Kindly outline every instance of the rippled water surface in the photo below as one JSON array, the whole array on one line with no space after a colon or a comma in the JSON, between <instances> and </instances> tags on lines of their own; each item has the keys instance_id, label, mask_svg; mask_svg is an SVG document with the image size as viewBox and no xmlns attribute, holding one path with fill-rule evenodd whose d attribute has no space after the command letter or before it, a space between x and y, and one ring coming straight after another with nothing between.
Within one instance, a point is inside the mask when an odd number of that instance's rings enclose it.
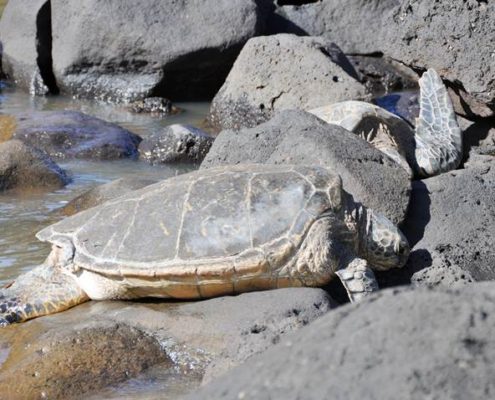
<instances>
[{"instance_id":1,"label":"rippled water surface","mask_svg":"<svg viewBox=\"0 0 495 400\"><path fill-rule=\"evenodd\" d=\"M91 188L118 178L134 176L158 180L186 172L194 168L178 165L154 167L142 162L129 160L113 161L64 161L60 165L72 175L72 183L60 190L48 193L9 192L0 194L0 284L6 283L23 271L28 270L44 260L49 251L49 246L38 241L33 235L40 229L59 220L61 217L56 210L78 195ZM118 124L140 135L145 136L167 125L174 123L185 123L200 126L204 120L209 103L183 103L175 104L185 111L167 118L152 117L148 115L130 113L124 106L71 98L63 96L41 97L32 97L3 84L0 94L0 114L19 114L31 111L52 110L77 110Z\"/></svg>"}]
</instances>

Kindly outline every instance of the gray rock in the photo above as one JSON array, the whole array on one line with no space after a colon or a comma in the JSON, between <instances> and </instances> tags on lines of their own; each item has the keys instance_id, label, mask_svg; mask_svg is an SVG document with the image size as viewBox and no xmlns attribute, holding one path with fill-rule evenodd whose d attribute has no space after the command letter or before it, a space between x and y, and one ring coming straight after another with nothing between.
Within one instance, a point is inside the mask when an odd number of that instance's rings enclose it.
<instances>
[{"instance_id":1,"label":"gray rock","mask_svg":"<svg viewBox=\"0 0 495 400\"><path fill-rule=\"evenodd\" d=\"M447 2L433 2L429 0L412 0L408 1L386 0L352 0L344 2L337 0L325 0L313 4L309 4L299 7L287 6L277 9L275 30L325 36L340 46L345 53L362 54L381 53L409 66L418 69L434 68L460 92L463 106L469 108L468 113L483 116L493 115L495 108L495 71L492 66L495 49L493 39L493 27L495 23L495 3L488 1L466 0L455 0Z\"/></svg>"},{"instance_id":2,"label":"gray rock","mask_svg":"<svg viewBox=\"0 0 495 400\"><path fill-rule=\"evenodd\" d=\"M25 144L18 140L10 140L0 144L0 191L11 189L35 189L39 188L52 189L62 187L70 181L66 173L46 154L39 150Z\"/></svg>"},{"instance_id":3,"label":"gray rock","mask_svg":"<svg viewBox=\"0 0 495 400\"><path fill-rule=\"evenodd\" d=\"M118 101L132 101L146 97L159 95L172 99L213 95L223 82L242 45L250 38L262 32L267 14L265 2L253 0L220 0L212 4L199 0L176 1L164 3L160 0L134 1L123 2L119 0L88 0L83 3L69 0L52 0L53 36L53 69L61 91L77 95L95 97Z\"/></svg>"},{"instance_id":4,"label":"gray rock","mask_svg":"<svg viewBox=\"0 0 495 400\"><path fill-rule=\"evenodd\" d=\"M495 20L495 3L490 1L462 0L435 3L428 0L412 0L400 3L390 16L390 24L383 24L385 32L381 34L381 43L384 53L408 65L423 69L432 68L439 70L443 77L453 83L461 82L464 90L480 101L493 104L491 109L495 110L495 72L493 68L495 53L495 46L493 39ZM390 38L395 38L391 44Z\"/></svg>"},{"instance_id":5,"label":"gray rock","mask_svg":"<svg viewBox=\"0 0 495 400\"><path fill-rule=\"evenodd\" d=\"M159 164L175 162L189 162L198 163L202 161L212 145L214 138L205 132L195 127L186 125L175 124L166 127L162 130L145 137L139 146L139 154L140 158L153 164Z\"/></svg>"},{"instance_id":6,"label":"gray rock","mask_svg":"<svg viewBox=\"0 0 495 400\"><path fill-rule=\"evenodd\" d=\"M18 116L17 127L13 137L47 152L50 156L60 158L72 158L105 160L137 157L137 147L142 138L117 125L76 111L41 111Z\"/></svg>"},{"instance_id":7,"label":"gray rock","mask_svg":"<svg viewBox=\"0 0 495 400\"><path fill-rule=\"evenodd\" d=\"M286 109L302 109L307 110L344 100L365 99L369 98L365 86L360 83L356 72L345 56L336 45L326 39L314 37L298 37L294 35L281 34L272 36L254 38L248 41L242 50L224 84L213 100L210 111L210 120L212 125L225 129L245 127L252 127L267 120L276 112Z\"/></svg>"},{"instance_id":8,"label":"gray rock","mask_svg":"<svg viewBox=\"0 0 495 400\"><path fill-rule=\"evenodd\" d=\"M408 238L412 248L408 263L399 271L390 271L390 274L377 274L382 286L401 284L412 282L419 285L435 286L439 285L452 286L478 281L495 279L495 254L492 247L495 242L495 157L490 157L492 161L482 164L474 164L465 169L453 171L428 179L413 182L410 210L402 230Z\"/></svg>"},{"instance_id":9,"label":"gray rock","mask_svg":"<svg viewBox=\"0 0 495 400\"><path fill-rule=\"evenodd\" d=\"M344 2L340 0L323 0L315 3L298 6L284 6L277 9L271 21L272 29L276 31L317 36L324 36L340 46L345 53L371 54L383 51L382 44L379 40L379 34L383 24L376 21L388 21L388 14L397 6L398 0L348 0Z\"/></svg>"},{"instance_id":10,"label":"gray rock","mask_svg":"<svg viewBox=\"0 0 495 400\"><path fill-rule=\"evenodd\" d=\"M58 92L51 68L51 18L50 1L44 0L38 0L27 2L20 0L11 0L6 5L0 21L0 35L3 51L1 58L3 72L19 86L33 94L46 94L50 92Z\"/></svg>"},{"instance_id":11,"label":"gray rock","mask_svg":"<svg viewBox=\"0 0 495 400\"><path fill-rule=\"evenodd\" d=\"M261 400L322 399L455 399L485 399L493 397L495 390L495 340L492 333L495 328L495 283L483 283L454 291L412 290L406 291L383 291L370 301L339 308L286 338L279 344L228 373L186 399L257 399Z\"/></svg>"},{"instance_id":12,"label":"gray rock","mask_svg":"<svg viewBox=\"0 0 495 400\"><path fill-rule=\"evenodd\" d=\"M89 302L66 312L30 321L2 331L0 338L0 348L9 351L0 362L0 391L14 399L29 395L37 399L42 391L50 398L65 398L79 396L144 372L140 379L146 380L146 368L155 365L165 371L179 370L182 375L191 376L190 386L198 386L203 376L208 380L272 346L289 333L306 325L327 312L335 304L322 289L292 288L252 293L195 302L176 303ZM175 390L173 381L167 381L167 394ZM154 394L161 399L163 394Z\"/></svg>"},{"instance_id":13,"label":"gray rock","mask_svg":"<svg viewBox=\"0 0 495 400\"><path fill-rule=\"evenodd\" d=\"M123 195L131 191L136 190L156 182L156 181L131 177L115 179L114 181L101 185L89 190L68 202L60 211L63 215L68 216L72 215L89 208L94 207L107 201Z\"/></svg>"},{"instance_id":14,"label":"gray rock","mask_svg":"<svg viewBox=\"0 0 495 400\"><path fill-rule=\"evenodd\" d=\"M463 142L465 159L467 157L471 161L476 154L490 154L495 156L495 118L486 118L473 121L468 120L458 116L458 121L463 132Z\"/></svg>"},{"instance_id":15,"label":"gray rock","mask_svg":"<svg viewBox=\"0 0 495 400\"><path fill-rule=\"evenodd\" d=\"M325 123L318 118L304 111L296 110L287 110L277 114L269 121L256 127L239 131L231 130L222 131L217 137L212 147L201 165L201 169L220 165L244 163L293 164L323 165L330 166L342 177L345 190L353 195L356 200L373 209L381 212L396 224L404 219L409 201L410 180L406 171L388 157L365 141L343 128Z\"/></svg>"}]
</instances>

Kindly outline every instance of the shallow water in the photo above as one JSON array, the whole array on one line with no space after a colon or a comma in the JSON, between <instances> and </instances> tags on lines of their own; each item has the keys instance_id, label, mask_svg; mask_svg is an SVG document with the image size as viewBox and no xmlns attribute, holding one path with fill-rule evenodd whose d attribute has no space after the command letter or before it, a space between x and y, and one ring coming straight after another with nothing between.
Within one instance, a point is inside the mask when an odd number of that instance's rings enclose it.
<instances>
[{"instance_id":1,"label":"shallow water","mask_svg":"<svg viewBox=\"0 0 495 400\"><path fill-rule=\"evenodd\" d=\"M58 163L72 175L72 183L60 190L47 193L7 192L0 195L0 285L6 283L22 272L30 269L44 260L49 251L49 246L38 241L33 235L42 228L59 220L61 216L54 211L88 189L121 177L135 176L157 180L163 179L192 170L196 167L183 165L151 166L143 162L129 160L109 161L83 161L77 160ZM145 136L173 123L185 123L197 126L203 122L209 107L209 103L180 103L176 105L185 111L179 114L163 118L128 112L124 106L86 100L76 99L67 96L33 97L16 90L10 86L3 84L0 93L0 113L14 115L31 111L54 110L77 110L118 124L141 136Z\"/></svg>"}]
</instances>

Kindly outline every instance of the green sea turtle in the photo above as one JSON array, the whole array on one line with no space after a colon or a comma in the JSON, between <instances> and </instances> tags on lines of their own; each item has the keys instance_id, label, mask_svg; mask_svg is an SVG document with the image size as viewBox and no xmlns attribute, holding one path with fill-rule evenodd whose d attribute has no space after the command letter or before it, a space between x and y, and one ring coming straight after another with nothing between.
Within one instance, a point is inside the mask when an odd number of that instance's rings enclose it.
<instances>
[{"instance_id":1,"label":"green sea turtle","mask_svg":"<svg viewBox=\"0 0 495 400\"><path fill-rule=\"evenodd\" d=\"M351 299L356 300L377 289L372 269L383 270L404 265L410 252L407 240L391 222L356 203L343 189L340 177L323 167L255 165L246 164L201 170L162 181L70 217L44 229L37 234L38 239L52 243L52 250L44 263L15 280L11 286L0 291L0 326L64 310L90 299L129 299L149 297L196 299L248 291L297 286L323 286L336 275L341 279Z\"/></svg>"},{"instance_id":2,"label":"green sea turtle","mask_svg":"<svg viewBox=\"0 0 495 400\"><path fill-rule=\"evenodd\" d=\"M405 120L375 105L359 101L348 101L337 103L309 111L326 122L341 126L361 136L397 162L407 170L411 176L428 177L457 168L462 160L462 136L448 92L437 72L432 69L428 69L419 80L420 90L420 114L416 121L415 131Z\"/></svg>"}]
</instances>

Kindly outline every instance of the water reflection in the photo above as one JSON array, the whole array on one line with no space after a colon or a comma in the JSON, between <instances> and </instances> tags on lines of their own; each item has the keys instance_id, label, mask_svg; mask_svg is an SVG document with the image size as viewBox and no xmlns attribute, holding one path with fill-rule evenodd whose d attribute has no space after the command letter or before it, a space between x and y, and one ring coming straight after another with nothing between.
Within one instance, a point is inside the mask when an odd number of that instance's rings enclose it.
<instances>
[{"instance_id":1,"label":"water reflection","mask_svg":"<svg viewBox=\"0 0 495 400\"><path fill-rule=\"evenodd\" d=\"M10 192L0 194L0 284L4 284L22 272L30 269L44 260L49 251L49 246L38 241L33 235L40 229L59 220L61 216L53 212L75 197L93 187L121 177L141 177L146 179L161 180L188 171L196 167L182 165L164 166L151 166L146 163L128 160L97 162L75 160L58 163L71 174L73 181L67 187L50 193ZM208 109L209 103L184 103L176 104L185 111L180 114L164 118L159 118L141 114L133 114L121 105L115 105L93 101L76 99L66 96L32 97L3 83L0 94L0 113L15 115L32 111L57 110L71 110L80 111L121 125L143 137L172 123L185 123L198 126L203 122Z\"/></svg>"}]
</instances>

